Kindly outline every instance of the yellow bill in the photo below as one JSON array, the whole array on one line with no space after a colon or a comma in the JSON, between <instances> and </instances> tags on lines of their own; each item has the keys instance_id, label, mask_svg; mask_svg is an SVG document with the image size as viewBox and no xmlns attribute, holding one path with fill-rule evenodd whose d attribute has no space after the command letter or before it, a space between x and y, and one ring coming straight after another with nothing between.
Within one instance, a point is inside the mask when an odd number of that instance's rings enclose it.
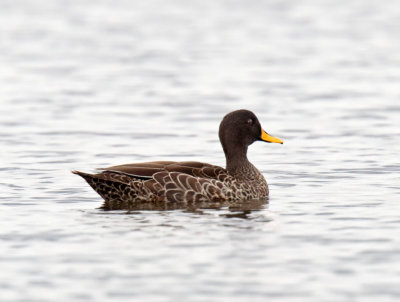
<instances>
[{"instance_id":1,"label":"yellow bill","mask_svg":"<svg viewBox=\"0 0 400 302\"><path fill-rule=\"evenodd\" d=\"M283 144L283 141L280 139L272 136L267 133L262 129L261 130L261 137L260 137L262 141L264 141L272 143L278 143Z\"/></svg>"}]
</instances>

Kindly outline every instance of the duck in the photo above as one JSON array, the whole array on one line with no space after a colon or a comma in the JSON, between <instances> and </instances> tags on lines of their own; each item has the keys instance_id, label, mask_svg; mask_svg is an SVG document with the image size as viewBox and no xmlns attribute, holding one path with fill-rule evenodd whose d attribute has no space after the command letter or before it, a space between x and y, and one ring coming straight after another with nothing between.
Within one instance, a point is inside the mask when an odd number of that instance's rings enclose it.
<instances>
[{"instance_id":1,"label":"duck","mask_svg":"<svg viewBox=\"0 0 400 302\"><path fill-rule=\"evenodd\" d=\"M160 205L180 206L210 203L219 204L227 202L259 200L267 200L269 196L269 190L268 185L263 175L247 158L248 147L256 141L284 144L282 140L269 134L263 130L259 121L254 113L245 109L239 109L224 115L219 127L219 137L226 160L226 168L206 163L194 161L155 161L120 165L97 169L99 173L92 174L78 171L71 172L82 177L104 200L102 210L128 210L140 205L147 205L147 208L155 208Z\"/></svg>"}]
</instances>

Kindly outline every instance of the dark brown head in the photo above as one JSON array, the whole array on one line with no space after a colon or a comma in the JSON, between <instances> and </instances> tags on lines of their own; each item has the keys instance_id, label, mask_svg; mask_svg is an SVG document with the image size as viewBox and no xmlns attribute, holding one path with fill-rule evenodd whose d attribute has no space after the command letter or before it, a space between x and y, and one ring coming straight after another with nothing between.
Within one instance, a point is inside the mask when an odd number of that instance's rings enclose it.
<instances>
[{"instance_id":1,"label":"dark brown head","mask_svg":"<svg viewBox=\"0 0 400 302\"><path fill-rule=\"evenodd\" d=\"M271 136L264 131L261 126L260 123L254 113L248 110L242 109L241 110L237 110L227 114L222 121L219 128L219 137L225 153L227 155L234 155L231 153L247 152L247 147L255 141L260 140L267 142L284 143L279 139Z\"/></svg>"}]
</instances>

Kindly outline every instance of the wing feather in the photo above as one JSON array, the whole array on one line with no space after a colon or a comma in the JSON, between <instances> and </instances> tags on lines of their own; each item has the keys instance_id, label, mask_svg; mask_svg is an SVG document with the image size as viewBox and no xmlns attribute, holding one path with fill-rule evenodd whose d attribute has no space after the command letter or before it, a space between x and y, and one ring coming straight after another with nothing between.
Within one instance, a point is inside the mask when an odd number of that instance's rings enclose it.
<instances>
[{"instance_id":1,"label":"wing feather","mask_svg":"<svg viewBox=\"0 0 400 302\"><path fill-rule=\"evenodd\" d=\"M147 162L121 165L113 166L106 168L101 168L100 170L123 174L143 180L150 179L157 173L165 171L170 172L177 172L197 177L203 177L213 179L217 179L221 173L226 173L226 170L220 167L205 163L200 162L188 161L181 162L167 161L156 161L154 162Z\"/></svg>"}]
</instances>

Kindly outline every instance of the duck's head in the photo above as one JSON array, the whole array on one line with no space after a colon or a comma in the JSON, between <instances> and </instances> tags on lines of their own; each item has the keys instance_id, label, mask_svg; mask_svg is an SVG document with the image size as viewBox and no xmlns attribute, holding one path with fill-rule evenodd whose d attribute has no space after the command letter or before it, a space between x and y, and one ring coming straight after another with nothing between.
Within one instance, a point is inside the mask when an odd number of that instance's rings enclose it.
<instances>
[{"instance_id":1,"label":"duck's head","mask_svg":"<svg viewBox=\"0 0 400 302\"><path fill-rule=\"evenodd\" d=\"M259 121L253 112L243 109L228 113L221 122L219 129L219 137L224 150L225 154L229 154L231 152L237 152L241 149L245 149L247 152L247 147L254 142L258 140L273 143L283 143L283 141L270 135L262 129Z\"/></svg>"}]
</instances>

